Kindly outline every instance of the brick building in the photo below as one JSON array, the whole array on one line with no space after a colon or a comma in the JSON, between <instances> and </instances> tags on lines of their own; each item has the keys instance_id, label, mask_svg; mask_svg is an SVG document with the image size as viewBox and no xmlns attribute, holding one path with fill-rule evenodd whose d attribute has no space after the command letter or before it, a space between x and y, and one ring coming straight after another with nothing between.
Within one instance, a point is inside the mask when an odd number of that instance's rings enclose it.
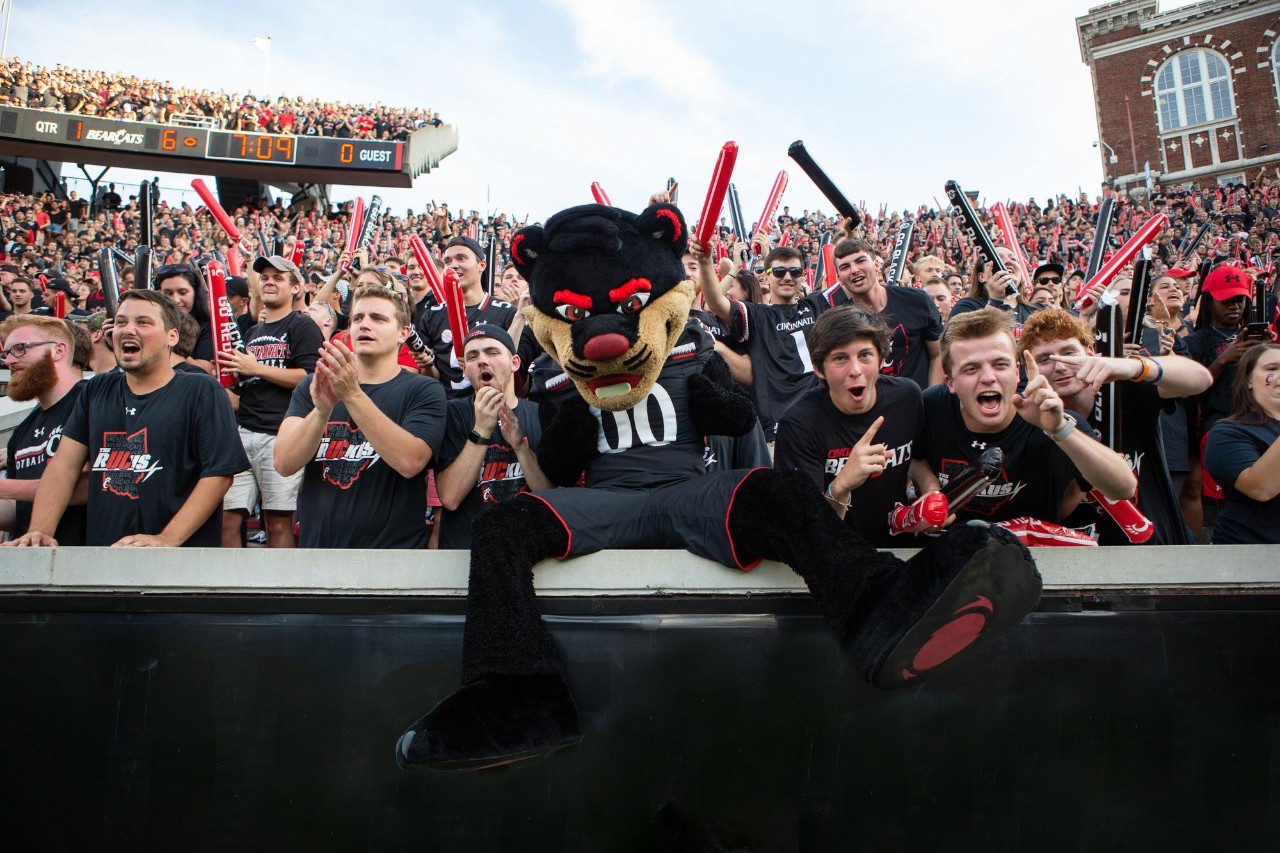
<instances>
[{"instance_id":1,"label":"brick building","mask_svg":"<svg viewBox=\"0 0 1280 853\"><path fill-rule=\"evenodd\" d=\"M1280 165L1280 0L1208 0L1162 12L1158 0L1120 0L1093 8L1076 20L1082 60L1091 67L1103 173L1119 188L1137 189L1144 184L1147 163L1153 179L1168 187L1194 182L1201 185L1255 177L1262 167L1269 171Z\"/></svg>"}]
</instances>

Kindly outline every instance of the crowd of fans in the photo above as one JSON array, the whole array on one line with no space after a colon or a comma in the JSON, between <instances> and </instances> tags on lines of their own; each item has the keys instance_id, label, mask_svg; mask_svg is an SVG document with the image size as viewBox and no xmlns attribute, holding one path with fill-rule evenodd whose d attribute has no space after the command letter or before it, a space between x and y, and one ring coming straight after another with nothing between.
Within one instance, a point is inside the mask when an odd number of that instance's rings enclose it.
<instances>
[{"instance_id":1,"label":"crowd of fans","mask_svg":"<svg viewBox=\"0 0 1280 853\"><path fill-rule=\"evenodd\" d=\"M347 104L316 98L278 96L271 98L174 86L169 83L100 71L91 71L59 65L52 68L31 65L15 57L0 63L0 104L105 118L166 124L178 120L203 123L230 130L377 140L405 140L418 128L441 125L439 114L429 109Z\"/></svg>"},{"instance_id":2,"label":"crowd of fans","mask_svg":"<svg viewBox=\"0 0 1280 853\"><path fill-rule=\"evenodd\" d=\"M236 250L258 261L244 283L228 286L250 354L266 339L304 315L319 328L318 341L348 333L343 346L355 347L355 296L367 289L401 302L421 346L410 352L411 340L395 342L393 362L406 372L439 380L468 428L486 425L485 442L501 434L518 444L537 429L511 404L538 384L530 369L540 351L516 310L528 292L510 260L511 236L525 221L431 202L422 211L384 211L372 225L369 249L356 258L344 252L351 206L244 205L229 211L247 237ZM752 239L754 253L723 221L715 244L685 257L689 276L702 286L701 315L737 381L753 387L770 451L785 411L767 386L794 381L798 391L818 386L805 350L799 377L775 377L734 324L735 305L760 304L794 313L797 305L859 304L858 288L888 272L886 258L905 216L916 220L908 265L889 291L919 289L929 294L922 338L912 341L913 378L922 389L952 377L937 344L957 316L994 307L1006 313L1015 339L1030 325L1043 342L1046 308L1083 321L1086 332L1062 334L1087 343L1095 308L1076 311L1076 291L1092 245L1099 200L1083 196L1006 203L1018 231L1016 241L1030 263L1023 279L1009 253L1010 275L983 265L951 210L924 206L913 212L866 211L858 227L819 212L784 209ZM1145 309L1151 336L1127 344L1141 382L1166 382L1160 393L1175 399L1161 415L1163 446L1146 464L1161 467L1178 499L1172 542L1208 538L1202 496L1209 495L1210 524L1219 501L1243 496L1239 485L1201 476L1210 426L1245 414L1269 424L1268 405L1247 405L1253 387L1240 391L1236 367L1260 339L1246 328L1244 285L1229 275L1268 281L1267 335L1274 337L1275 297L1270 257L1280 225L1280 177L1262 172L1245 185L1155 188L1139 198L1121 197L1109 244L1116 249L1156 211L1167 214L1170 226L1152 242L1152 297ZM0 195L2 316L47 308L60 292L70 315L85 320L93 335L82 366L109 367L112 354L104 340L97 262L99 249L114 248L126 259L138 245L137 199L113 191L97 209L77 197ZM175 360L210 372L218 362L244 383L258 367L212 352L200 278L182 271L228 255L229 241L208 214L184 203L155 210L154 262L161 285L167 272L191 283L162 288L199 326ZM493 372L475 373L453 353L444 308L434 302L409 246L416 234L462 278L469 323L500 331L480 336L504 349L511 386L497 387L483 414L475 388L494 385ZM223 545L235 545L242 537L241 518L260 509L272 545L293 543L293 502L273 503L270 468L252 460L257 487L225 507ZM289 435L309 410L288 392L319 369L341 386L341 350L326 369L324 354L280 361L279 370L295 371L250 433ZM1250 497L1267 517L1255 530L1268 537L1279 526L1271 486ZM468 490L448 477L450 500L432 500L425 516L434 523L440 506L459 512ZM465 459L466 431L456 441L426 429L414 440L450 446L449 463ZM1186 395L1202 374L1180 372L1185 361L1207 367L1206 387ZM1223 274L1200 282L1200 261L1214 255ZM251 395L239 397L242 439L247 410L262 404ZM1127 270L1111 289L1127 311ZM528 458L518 459L530 483L546 483ZM820 248L837 243L835 269L826 268ZM28 74L25 97L34 98L42 72ZM1212 227L1196 247L1186 243L1205 221ZM978 211L993 235L997 230L984 199ZM1243 362L1262 371L1271 362L1255 355ZM300 266L286 261L301 241ZM722 257L714 278L701 269ZM444 401L428 393L436 417ZM893 309L875 308L893 326ZM875 273L859 273L858 263L874 264ZM1111 365L1109 381L1128 371ZM1264 370L1267 389L1280 377ZM290 297L290 276L302 284ZM728 298L705 299L710 288ZM93 89L93 75L77 75ZM108 85L138 88L128 80ZM436 482L446 467L435 465Z\"/></svg>"}]
</instances>

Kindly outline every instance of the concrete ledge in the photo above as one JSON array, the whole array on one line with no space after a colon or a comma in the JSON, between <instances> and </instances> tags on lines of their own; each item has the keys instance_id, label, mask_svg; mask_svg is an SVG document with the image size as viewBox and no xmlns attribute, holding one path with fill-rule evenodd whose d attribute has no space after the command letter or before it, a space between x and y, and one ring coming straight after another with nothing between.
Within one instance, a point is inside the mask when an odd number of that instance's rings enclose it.
<instances>
[{"instance_id":1,"label":"concrete ledge","mask_svg":"<svg viewBox=\"0 0 1280 853\"><path fill-rule=\"evenodd\" d=\"M55 592L386 596L460 596L466 593L469 551L292 551L197 549L109 549L105 548L7 549L0 550L0 594ZM1200 590L1227 591L1280 590L1280 546L1185 546L1134 548L1042 548L1034 552L1048 590L1057 592L1138 590L1181 592ZM682 551L646 550L605 552L564 562L547 561L537 568L535 582L540 594L552 596L743 595L806 594L800 579L781 563L763 563L750 572L734 571Z\"/></svg>"}]
</instances>

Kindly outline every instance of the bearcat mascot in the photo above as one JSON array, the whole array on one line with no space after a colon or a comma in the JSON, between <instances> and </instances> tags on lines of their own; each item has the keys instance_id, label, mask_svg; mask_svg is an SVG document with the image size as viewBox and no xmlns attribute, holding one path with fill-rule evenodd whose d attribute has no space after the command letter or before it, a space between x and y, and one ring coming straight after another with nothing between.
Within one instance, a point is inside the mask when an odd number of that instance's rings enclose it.
<instances>
[{"instance_id":1,"label":"bearcat mascot","mask_svg":"<svg viewBox=\"0 0 1280 853\"><path fill-rule=\"evenodd\" d=\"M802 579L864 678L881 689L911 684L968 655L1019 621L1039 600L1041 581L1028 551L1009 534L983 525L955 527L907 562L874 549L833 513L806 477L796 472L765 469L705 474L703 450L705 435L743 435L755 420L751 397L731 381L727 367L689 312L695 292L680 263L689 237L677 207L656 203L639 215L596 204L558 212L542 227L524 227L512 238L512 259L529 283L531 303L526 316L539 341L568 378L541 405L544 429L538 456L543 471L559 488L488 507L475 521L463 646L463 686L411 725L397 743L397 760L402 768L441 770L477 769L527 759L577 743L582 735L557 646L540 619L531 572L536 563L614 548L677 548L744 570L762 559L786 562Z\"/></svg>"}]
</instances>

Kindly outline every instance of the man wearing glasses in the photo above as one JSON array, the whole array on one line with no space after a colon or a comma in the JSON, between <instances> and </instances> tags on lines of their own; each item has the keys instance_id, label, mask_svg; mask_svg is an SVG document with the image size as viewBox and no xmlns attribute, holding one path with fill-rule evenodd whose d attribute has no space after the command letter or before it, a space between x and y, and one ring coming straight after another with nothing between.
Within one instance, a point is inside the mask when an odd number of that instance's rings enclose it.
<instances>
[{"instance_id":1,"label":"man wearing glasses","mask_svg":"<svg viewBox=\"0 0 1280 853\"><path fill-rule=\"evenodd\" d=\"M1066 268L1061 264L1049 262L1042 264L1035 268L1032 278L1034 289L1045 289L1053 292L1053 299L1048 304L1054 307L1066 307L1063 298L1063 278Z\"/></svg>"},{"instance_id":2,"label":"man wearing glasses","mask_svg":"<svg viewBox=\"0 0 1280 853\"><path fill-rule=\"evenodd\" d=\"M82 372L72 365L74 349L73 337L63 321L50 317L24 316L5 321L4 348L0 352L4 365L12 372L7 395L16 402L35 400L39 403L12 433L7 446L7 478L0 479L0 505L7 504L12 513L12 523L6 527L17 537L27 533L36 489L47 465L58 449L65 424L83 387ZM83 493L77 495L59 523L54 535L61 544L83 545L85 534L84 497ZM9 514L0 506L0 518Z\"/></svg>"},{"instance_id":3,"label":"man wearing glasses","mask_svg":"<svg viewBox=\"0 0 1280 853\"><path fill-rule=\"evenodd\" d=\"M833 304L830 300L834 287L801 297L801 288L805 280L805 258L803 252L791 246L774 248L764 259L765 277L770 289L770 305L732 300L721 291L707 249L690 236L689 247L699 263L699 279L707 307L726 324L731 338L745 344L751 359L754 397L760 422L771 448L776 434L777 422L787 407L806 391L817 386L808 347L808 337L818 317Z\"/></svg>"}]
</instances>

